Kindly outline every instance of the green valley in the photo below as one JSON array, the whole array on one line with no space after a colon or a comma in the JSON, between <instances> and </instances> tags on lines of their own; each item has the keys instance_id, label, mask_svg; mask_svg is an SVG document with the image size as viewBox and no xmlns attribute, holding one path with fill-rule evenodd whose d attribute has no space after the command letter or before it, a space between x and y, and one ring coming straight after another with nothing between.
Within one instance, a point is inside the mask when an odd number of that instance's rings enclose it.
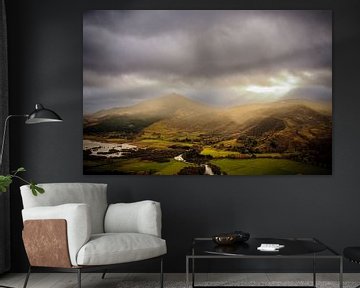
<instances>
[{"instance_id":1,"label":"green valley","mask_svg":"<svg viewBox=\"0 0 360 288\"><path fill-rule=\"evenodd\" d=\"M180 95L173 94L145 101L137 105L103 110L84 117L84 174L91 174L189 175L262 175L331 174L332 160L332 117L331 106L327 103L299 100L288 100L226 108L213 107L187 98Z\"/></svg>"}]
</instances>

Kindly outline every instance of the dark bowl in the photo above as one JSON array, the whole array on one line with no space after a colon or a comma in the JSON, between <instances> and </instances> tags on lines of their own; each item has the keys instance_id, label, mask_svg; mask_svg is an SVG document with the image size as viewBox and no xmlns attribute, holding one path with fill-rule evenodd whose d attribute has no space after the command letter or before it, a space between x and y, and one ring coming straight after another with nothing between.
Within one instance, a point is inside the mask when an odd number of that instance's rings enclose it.
<instances>
[{"instance_id":1,"label":"dark bowl","mask_svg":"<svg viewBox=\"0 0 360 288\"><path fill-rule=\"evenodd\" d=\"M251 235L247 232L241 231L235 231L231 233L235 234L237 237L237 242L244 242L248 240L249 240L250 236Z\"/></svg>"},{"instance_id":2,"label":"dark bowl","mask_svg":"<svg viewBox=\"0 0 360 288\"><path fill-rule=\"evenodd\" d=\"M231 245L237 242L237 235L235 234L219 234L221 235L216 235L212 237L212 239L216 244L221 245Z\"/></svg>"}]
</instances>

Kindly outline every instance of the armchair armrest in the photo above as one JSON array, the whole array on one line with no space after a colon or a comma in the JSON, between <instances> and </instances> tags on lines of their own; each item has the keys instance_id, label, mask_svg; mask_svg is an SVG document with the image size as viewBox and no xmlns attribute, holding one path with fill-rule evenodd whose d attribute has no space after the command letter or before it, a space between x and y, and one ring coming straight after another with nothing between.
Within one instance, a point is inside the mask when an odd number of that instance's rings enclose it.
<instances>
[{"instance_id":1,"label":"armchair armrest","mask_svg":"<svg viewBox=\"0 0 360 288\"><path fill-rule=\"evenodd\" d=\"M31 266L52 267L59 267L68 268L72 267L69 254L67 235L67 224L65 219L45 219L43 220L26 220L24 223L24 227L22 232L22 236L26 252ZM42 241L36 241L40 235Z\"/></svg>"},{"instance_id":2,"label":"armchair armrest","mask_svg":"<svg viewBox=\"0 0 360 288\"><path fill-rule=\"evenodd\" d=\"M105 216L104 228L106 233L132 233L140 233L153 235L161 238L161 210L160 203L154 201L146 200L141 202L110 204Z\"/></svg>"},{"instance_id":3,"label":"armchair armrest","mask_svg":"<svg viewBox=\"0 0 360 288\"><path fill-rule=\"evenodd\" d=\"M66 220L66 228L69 254L72 266L77 266L76 257L79 250L89 239L91 234L91 226L89 208L87 204L77 204L67 204L55 206L47 206L28 208L22 210L23 221L32 220L61 219ZM32 241L39 241L40 235L39 235Z\"/></svg>"}]
</instances>

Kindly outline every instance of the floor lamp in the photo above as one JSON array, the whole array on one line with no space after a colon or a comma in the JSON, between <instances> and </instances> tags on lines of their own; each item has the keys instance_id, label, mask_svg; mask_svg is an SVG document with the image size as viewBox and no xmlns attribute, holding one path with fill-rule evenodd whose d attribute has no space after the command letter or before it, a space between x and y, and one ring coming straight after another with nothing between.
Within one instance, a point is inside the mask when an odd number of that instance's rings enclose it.
<instances>
[{"instance_id":1,"label":"floor lamp","mask_svg":"<svg viewBox=\"0 0 360 288\"><path fill-rule=\"evenodd\" d=\"M6 144L6 136L8 123L11 118L20 117L26 118L25 123L28 124L34 124L52 122L61 122L63 121L61 117L56 113L50 109L44 108L44 106L40 104L36 104L35 106L35 110L29 114L17 115L11 115L7 116L5 120L4 127L2 142L0 153L0 169L2 166L3 157L5 142ZM0 287L9 288L13 288L8 286L4 286L0 284Z\"/></svg>"}]
</instances>

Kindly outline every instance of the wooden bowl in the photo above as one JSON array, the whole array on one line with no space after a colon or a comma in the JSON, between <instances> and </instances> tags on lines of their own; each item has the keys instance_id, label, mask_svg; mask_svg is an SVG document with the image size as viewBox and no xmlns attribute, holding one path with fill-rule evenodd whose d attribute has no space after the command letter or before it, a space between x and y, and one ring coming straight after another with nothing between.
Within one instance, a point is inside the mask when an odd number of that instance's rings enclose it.
<instances>
[{"instance_id":1,"label":"wooden bowl","mask_svg":"<svg viewBox=\"0 0 360 288\"><path fill-rule=\"evenodd\" d=\"M221 245L230 245L234 244L237 240L237 235L235 234L219 234L221 235L216 235L212 237L212 239L216 244Z\"/></svg>"}]
</instances>

